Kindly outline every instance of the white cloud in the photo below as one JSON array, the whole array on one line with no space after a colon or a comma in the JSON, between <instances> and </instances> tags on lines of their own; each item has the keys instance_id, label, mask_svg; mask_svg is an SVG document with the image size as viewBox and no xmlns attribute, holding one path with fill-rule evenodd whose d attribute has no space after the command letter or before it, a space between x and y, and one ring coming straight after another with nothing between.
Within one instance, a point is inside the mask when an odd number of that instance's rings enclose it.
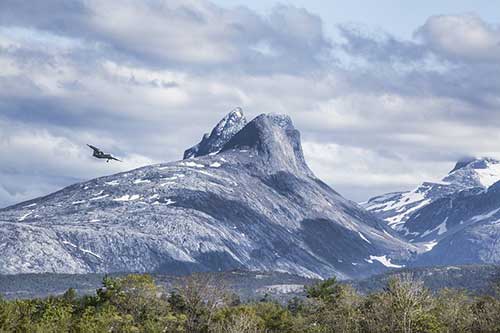
<instances>
[{"instance_id":1,"label":"white cloud","mask_svg":"<svg viewBox=\"0 0 500 333\"><path fill-rule=\"evenodd\" d=\"M437 52L442 53L452 58L460 59L468 61L488 61L500 62L500 28L487 23L477 16L472 14L465 14L463 15L443 15L430 17L424 25L417 31L416 35L424 40L431 48Z\"/></svg>"}]
</instances>

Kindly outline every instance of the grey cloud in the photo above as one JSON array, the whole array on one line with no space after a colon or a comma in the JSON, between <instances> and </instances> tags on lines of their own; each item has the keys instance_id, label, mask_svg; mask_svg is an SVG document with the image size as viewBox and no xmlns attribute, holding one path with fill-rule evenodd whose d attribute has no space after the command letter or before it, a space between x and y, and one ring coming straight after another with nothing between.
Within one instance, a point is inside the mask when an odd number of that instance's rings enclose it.
<instances>
[{"instance_id":1,"label":"grey cloud","mask_svg":"<svg viewBox=\"0 0 500 333\"><path fill-rule=\"evenodd\" d=\"M473 14L465 14L463 15L446 15L432 16L415 32L415 36L419 38L435 52L443 55L454 61L500 63L500 28L487 23L477 16Z\"/></svg>"},{"instance_id":2,"label":"grey cloud","mask_svg":"<svg viewBox=\"0 0 500 333\"><path fill-rule=\"evenodd\" d=\"M406 41L400 40L389 34L380 31L378 34L368 33L355 24L349 25L338 25L338 30L341 36L344 40L344 43L339 43L338 47L350 55L362 57L370 61L383 62L393 62L400 61L408 65L414 62L420 62L429 55L429 50L423 45L410 41Z\"/></svg>"},{"instance_id":3,"label":"grey cloud","mask_svg":"<svg viewBox=\"0 0 500 333\"><path fill-rule=\"evenodd\" d=\"M119 57L121 53L144 65L160 67L178 67L188 71L203 71L223 68L237 71L258 72L288 72L297 73L318 68L329 55L330 44L323 32L321 19L305 10L281 5L276 7L268 17L262 17L244 7L224 9L202 0L187 3L182 1L154 1L140 2L128 0L123 2L79 1L48 0L47 2L35 2L33 6L23 1L19 7L16 1L5 1L0 4L0 18L4 25L31 27L77 38L101 42L117 52L114 56Z\"/></svg>"},{"instance_id":4,"label":"grey cloud","mask_svg":"<svg viewBox=\"0 0 500 333\"><path fill-rule=\"evenodd\" d=\"M352 57L365 60L365 64L358 66L350 66L348 72L343 74L348 84L348 90L352 87L367 94L374 93L402 95L411 98L432 98L449 99L449 108L444 107L436 111L435 117L444 117L450 120L468 121L472 123L484 123L486 119L498 125L498 117L492 117L500 106L498 95L500 88L500 58L495 57L496 48L494 39L500 40L499 30L485 23L477 17L469 15L460 15L456 16L440 16L432 17L421 27L417 29L415 35L419 40L401 41L385 33L380 36L368 33L355 26L339 26L344 42L336 46ZM459 35L465 31L469 34ZM465 54L462 48L468 49ZM461 37L464 42L458 42ZM480 38L479 42L473 38Z\"/></svg>"}]
</instances>

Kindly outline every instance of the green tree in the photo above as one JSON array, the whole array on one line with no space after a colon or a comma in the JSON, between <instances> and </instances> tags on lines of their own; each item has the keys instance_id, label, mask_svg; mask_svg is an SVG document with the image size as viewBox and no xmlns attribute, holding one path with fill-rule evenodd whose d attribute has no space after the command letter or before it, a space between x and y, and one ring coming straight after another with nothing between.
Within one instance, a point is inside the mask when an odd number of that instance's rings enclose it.
<instances>
[{"instance_id":1,"label":"green tree","mask_svg":"<svg viewBox=\"0 0 500 333\"><path fill-rule=\"evenodd\" d=\"M262 320L266 332L292 332L293 323L290 312L279 304L274 302L260 302L254 304L255 311L257 316Z\"/></svg>"},{"instance_id":2,"label":"green tree","mask_svg":"<svg viewBox=\"0 0 500 333\"><path fill-rule=\"evenodd\" d=\"M306 294L308 298L311 298L323 301L324 302L333 304L338 298L342 288L340 284L335 277L325 280L313 285L305 287Z\"/></svg>"},{"instance_id":3,"label":"green tree","mask_svg":"<svg viewBox=\"0 0 500 333\"><path fill-rule=\"evenodd\" d=\"M440 290L435 300L436 305L434 311L437 318L439 319L444 332L466 332L471 330L473 321L472 303L470 298L465 291L446 288L441 290Z\"/></svg>"},{"instance_id":4,"label":"green tree","mask_svg":"<svg viewBox=\"0 0 500 333\"><path fill-rule=\"evenodd\" d=\"M410 275L404 275L390 279L386 288L382 296L385 307L384 311L388 313L384 315L385 319L389 321L389 329L395 332L411 333L414 332L433 332L439 330L437 318L431 312L433 305L433 299L429 290L424 287L422 281L416 280Z\"/></svg>"},{"instance_id":5,"label":"green tree","mask_svg":"<svg viewBox=\"0 0 500 333\"><path fill-rule=\"evenodd\" d=\"M472 309L474 320L472 326L474 332L500 332L500 300L494 297L490 296L482 296L478 297L472 305Z\"/></svg>"}]
</instances>

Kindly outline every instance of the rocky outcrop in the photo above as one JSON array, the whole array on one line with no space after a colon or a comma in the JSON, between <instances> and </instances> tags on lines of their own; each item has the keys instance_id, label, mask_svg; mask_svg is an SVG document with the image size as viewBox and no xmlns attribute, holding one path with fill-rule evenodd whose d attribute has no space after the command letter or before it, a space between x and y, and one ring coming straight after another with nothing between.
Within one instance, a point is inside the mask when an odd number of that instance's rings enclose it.
<instances>
[{"instance_id":1,"label":"rocky outcrop","mask_svg":"<svg viewBox=\"0 0 500 333\"><path fill-rule=\"evenodd\" d=\"M185 159L202 156L218 152L227 142L247 124L247 121L243 113L241 108L238 107L233 110L224 117L213 129L210 134L206 133L204 134L200 143L186 150L183 157Z\"/></svg>"}]
</instances>

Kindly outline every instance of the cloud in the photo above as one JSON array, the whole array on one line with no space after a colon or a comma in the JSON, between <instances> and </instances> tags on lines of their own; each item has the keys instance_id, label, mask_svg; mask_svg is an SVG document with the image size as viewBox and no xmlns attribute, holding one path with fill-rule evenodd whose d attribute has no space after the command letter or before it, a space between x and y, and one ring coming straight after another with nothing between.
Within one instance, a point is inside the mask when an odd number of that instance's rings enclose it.
<instances>
[{"instance_id":1,"label":"cloud","mask_svg":"<svg viewBox=\"0 0 500 333\"><path fill-rule=\"evenodd\" d=\"M446 28L457 26L457 31L463 28L464 17L477 22L471 26L492 37L499 32L495 26L468 15L448 16L446 25L441 17L432 17L417 30L415 39L401 40L387 33L353 25L338 25L339 38L331 39L324 34L322 18L304 9L279 4L264 16L245 7L225 8L206 1L48 1L31 3L6 0L0 3L0 152L3 156L0 168L0 206L48 193L75 182L155 162L178 160L185 148L193 144L233 107L242 106L248 118L264 112L288 113L302 134L305 154L314 171L348 198L362 201L369 196L411 187L424 180L439 179L454 166L454 160L466 155L497 155L500 127L500 68L497 58L484 56L489 44L467 42L469 53L445 47ZM86 143L94 144L123 158L124 164L108 164L92 159Z\"/></svg>"},{"instance_id":2,"label":"cloud","mask_svg":"<svg viewBox=\"0 0 500 333\"><path fill-rule=\"evenodd\" d=\"M42 3L29 4L6 0L0 4L0 19L8 26L21 26L88 41L109 48L119 54L125 53L128 57L145 65L159 67L170 67L177 66L189 71L212 70L221 68L252 72L280 72L301 71L313 69L321 65L322 58L329 55L330 44L323 32L321 19L303 9L281 5L275 7L268 16L260 16L245 7L225 9L203 0L183 1L179 0L169 1L101 1L97 0L77 1L50 0Z\"/></svg>"},{"instance_id":3,"label":"cloud","mask_svg":"<svg viewBox=\"0 0 500 333\"><path fill-rule=\"evenodd\" d=\"M430 17L423 26L416 31L415 35L423 40L426 45L435 52L446 56L453 60L476 62L500 62L500 27L489 24L476 15L472 14L465 14L463 15L442 15Z\"/></svg>"},{"instance_id":4,"label":"cloud","mask_svg":"<svg viewBox=\"0 0 500 333\"><path fill-rule=\"evenodd\" d=\"M407 64L414 62L418 62L428 56L428 51L424 46L413 41L408 41L400 40L389 34L381 31L375 32L367 29L355 24L348 24L344 25L340 24L338 28L339 33L343 40L339 45L342 50L349 54L361 57L372 62L401 62Z\"/></svg>"}]
</instances>

